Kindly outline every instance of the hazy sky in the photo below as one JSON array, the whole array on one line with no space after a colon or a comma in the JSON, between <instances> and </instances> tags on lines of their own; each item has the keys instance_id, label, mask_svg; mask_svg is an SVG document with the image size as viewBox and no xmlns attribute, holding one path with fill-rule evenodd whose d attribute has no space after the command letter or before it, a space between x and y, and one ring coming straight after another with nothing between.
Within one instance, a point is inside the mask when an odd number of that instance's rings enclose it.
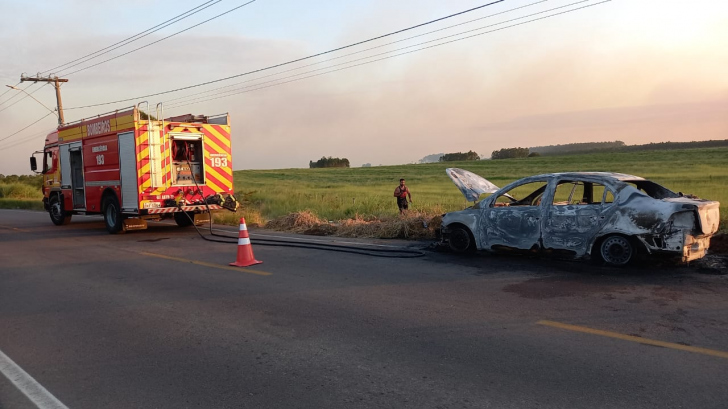
<instances>
[{"instance_id":1,"label":"hazy sky","mask_svg":"<svg viewBox=\"0 0 728 409\"><path fill-rule=\"evenodd\" d=\"M509 20L574 3L579 0L507 0L478 11L319 58L209 86L145 99L166 104L165 115L231 113L234 169L302 167L322 156L347 157L353 166L410 163L432 153L474 150L483 155L500 148L591 141L622 140L629 144L671 140L728 139L728 1L615 0L584 9L417 52L272 87L267 86L440 43L446 39L413 46L449 35L451 40L532 19ZM243 73L359 41L487 3L474 0L360 0L260 0L213 21L126 56L68 76L69 82L62 87L63 101L67 108L140 96ZM21 74L47 70L117 42L201 4L205 0L66 0L40 1L0 0L0 83L15 86ZM0 174L28 173L28 156L43 145L44 133L56 127L51 115L25 131L0 142ZM0 96L0 140L49 112L29 97L10 107L19 97L5 103L16 91ZM240 0L224 0L199 13L88 63L55 72L64 74L159 39L244 3ZM131 105L134 101L66 112L67 122ZM32 95L50 107L55 106L54 91L47 85ZM211 97L224 96L227 89L247 92L207 101ZM557 10L562 11L599 2L592 0ZM188 98L198 98L193 104L180 106ZM457 33L494 26L462 35Z\"/></svg>"}]
</instances>

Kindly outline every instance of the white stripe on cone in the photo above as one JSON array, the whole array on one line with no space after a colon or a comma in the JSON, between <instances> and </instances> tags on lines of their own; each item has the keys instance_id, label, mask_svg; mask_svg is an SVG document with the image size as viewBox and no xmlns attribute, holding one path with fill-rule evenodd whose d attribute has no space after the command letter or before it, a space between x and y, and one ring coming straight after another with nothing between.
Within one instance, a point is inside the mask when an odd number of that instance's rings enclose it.
<instances>
[{"instance_id":1,"label":"white stripe on cone","mask_svg":"<svg viewBox=\"0 0 728 409\"><path fill-rule=\"evenodd\" d=\"M251 243L249 238L239 238L238 243L238 245L250 245Z\"/></svg>"},{"instance_id":2,"label":"white stripe on cone","mask_svg":"<svg viewBox=\"0 0 728 409\"><path fill-rule=\"evenodd\" d=\"M239 231L243 231L248 229L247 228L246 224L240 224L239 227Z\"/></svg>"}]
</instances>

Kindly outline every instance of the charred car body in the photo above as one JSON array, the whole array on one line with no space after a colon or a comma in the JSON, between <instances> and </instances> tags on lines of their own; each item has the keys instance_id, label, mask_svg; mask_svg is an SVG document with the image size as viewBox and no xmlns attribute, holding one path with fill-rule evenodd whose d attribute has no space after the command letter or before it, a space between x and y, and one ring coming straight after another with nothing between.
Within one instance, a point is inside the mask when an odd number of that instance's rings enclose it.
<instances>
[{"instance_id":1,"label":"charred car body","mask_svg":"<svg viewBox=\"0 0 728 409\"><path fill-rule=\"evenodd\" d=\"M457 252L480 250L519 250L554 253L577 258L600 259L611 265L627 265L638 250L650 253L669 253L680 256L684 262L704 257L708 248L711 236L718 231L719 215L719 202L700 199L676 193L654 182L635 176L617 173L597 172L556 173L533 176L516 181L501 189L479 176L461 169L451 168L445 170L468 200L476 203L469 209L444 214L442 224L443 241ZM492 194L477 203L480 194Z\"/></svg>"}]
</instances>

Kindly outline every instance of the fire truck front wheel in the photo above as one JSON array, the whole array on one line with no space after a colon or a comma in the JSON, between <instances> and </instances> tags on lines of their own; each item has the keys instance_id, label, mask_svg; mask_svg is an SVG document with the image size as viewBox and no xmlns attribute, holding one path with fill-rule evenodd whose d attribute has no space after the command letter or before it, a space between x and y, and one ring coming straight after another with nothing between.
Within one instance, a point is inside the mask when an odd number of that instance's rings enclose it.
<instances>
[{"instance_id":1,"label":"fire truck front wheel","mask_svg":"<svg viewBox=\"0 0 728 409\"><path fill-rule=\"evenodd\" d=\"M122 231L123 224L123 220L118 199L114 196L109 195L104 199L103 208L103 213L107 231L113 235Z\"/></svg>"},{"instance_id":2,"label":"fire truck front wheel","mask_svg":"<svg viewBox=\"0 0 728 409\"><path fill-rule=\"evenodd\" d=\"M49 211L50 217L53 223L58 226L68 224L71 219L71 215L64 211L64 209L58 194L52 196L49 200Z\"/></svg>"}]
</instances>

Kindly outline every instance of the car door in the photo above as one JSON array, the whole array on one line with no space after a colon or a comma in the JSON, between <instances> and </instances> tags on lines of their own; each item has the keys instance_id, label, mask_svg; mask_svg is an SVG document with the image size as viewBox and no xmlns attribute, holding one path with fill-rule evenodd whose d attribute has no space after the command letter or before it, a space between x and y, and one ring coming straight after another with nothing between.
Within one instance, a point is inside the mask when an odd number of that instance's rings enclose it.
<instances>
[{"instance_id":1,"label":"car door","mask_svg":"<svg viewBox=\"0 0 728 409\"><path fill-rule=\"evenodd\" d=\"M536 180L529 180L504 189L495 194L483 211L480 221L480 230L485 233L485 247L490 249L509 248L525 250L540 248L541 228L541 222L543 210L543 204L541 198L548 196L548 179L540 179Z\"/></svg>"},{"instance_id":2,"label":"car door","mask_svg":"<svg viewBox=\"0 0 728 409\"><path fill-rule=\"evenodd\" d=\"M598 233L605 221L603 213L605 206L604 200L609 190L604 185L589 179L563 179L555 181L554 193L547 206L542 226L542 238L544 248L569 252L575 256L581 256L585 254L594 236Z\"/></svg>"}]
</instances>

